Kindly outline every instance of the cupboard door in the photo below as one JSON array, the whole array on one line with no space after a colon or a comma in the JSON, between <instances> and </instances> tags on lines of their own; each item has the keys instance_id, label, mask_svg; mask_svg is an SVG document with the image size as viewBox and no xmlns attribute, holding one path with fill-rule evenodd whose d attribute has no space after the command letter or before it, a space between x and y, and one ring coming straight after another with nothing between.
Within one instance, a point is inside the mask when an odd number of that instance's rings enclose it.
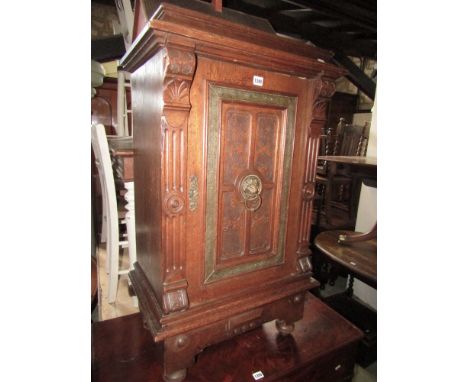
<instances>
[{"instance_id":1,"label":"cupboard door","mask_svg":"<svg viewBox=\"0 0 468 382\"><path fill-rule=\"evenodd\" d=\"M205 227L205 283L211 282L279 264L284 261L289 192L295 127L296 98L278 94L272 94L223 86L211 83L208 90L207 155L207 179Z\"/></svg>"}]
</instances>

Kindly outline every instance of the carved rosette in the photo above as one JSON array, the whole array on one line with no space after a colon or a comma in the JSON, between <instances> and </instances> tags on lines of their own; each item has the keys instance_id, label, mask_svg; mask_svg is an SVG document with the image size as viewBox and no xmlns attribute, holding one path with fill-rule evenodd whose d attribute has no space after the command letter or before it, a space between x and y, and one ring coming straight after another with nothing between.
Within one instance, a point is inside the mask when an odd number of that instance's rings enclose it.
<instances>
[{"instance_id":1,"label":"carved rosette","mask_svg":"<svg viewBox=\"0 0 468 382\"><path fill-rule=\"evenodd\" d=\"M163 222L162 252L165 257L165 270L163 288L163 309L165 314L186 309L189 305L186 289L187 285L185 273L185 217L187 210L187 180L186 167L188 118L190 110L190 89L195 68L196 60L194 53L185 49L176 47L166 47L164 51L163 68L164 77L163 98L164 105L161 120L161 132L163 139L162 171L161 176Z\"/></svg>"},{"instance_id":2,"label":"carved rosette","mask_svg":"<svg viewBox=\"0 0 468 382\"><path fill-rule=\"evenodd\" d=\"M306 184L305 184L303 188L303 200L308 201L312 200L315 194L315 184L311 182Z\"/></svg>"},{"instance_id":3,"label":"carved rosette","mask_svg":"<svg viewBox=\"0 0 468 382\"><path fill-rule=\"evenodd\" d=\"M183 195L179 192L168 192L166 195L163 205L163 207L167 215L172 216L174 216L182 212L184 208L184 202Z\"/></svg>"},{"instance_id":4,"label":"carved rosette","mask_svg":"<svg viewBox=\"0 0 468 382\"><path fill-rule=\"evenodd\" d=\"M311 253L309 246L310 230L312 222L313 199L315 194L315 179L317 159L319 147L321 130L324 129L327 119L329 101L336 89L334 81L329 79L325 79L321 76L314 81L316 81L316 93L312 114L312 120L307 131L306 148L306 163L303 181L302 198L297 252L297 270L302 273L311 272L312 266L309 257Z\"/></svg>"}]
</instances>

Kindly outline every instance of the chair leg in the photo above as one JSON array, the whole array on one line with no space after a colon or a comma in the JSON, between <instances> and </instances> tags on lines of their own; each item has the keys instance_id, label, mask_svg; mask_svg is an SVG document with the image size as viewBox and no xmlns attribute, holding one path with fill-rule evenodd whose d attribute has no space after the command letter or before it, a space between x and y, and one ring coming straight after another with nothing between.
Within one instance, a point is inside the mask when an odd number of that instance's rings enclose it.
<instances>
[{"instance_id":1,"label":"chair leg","mask_svg":"<svg viewBox=\"0 0 468 382\"><path fill-rule=\"evenodd\" d=\"M107 253L109 264L109 280L108 303L114 303L116 299L117 293L118 284L119 276L119 234L118 219L110 219L111 223L107 226L109 226L107 241Z\"/></svg>"},{"instance_id":2,"label":"chair leg","mask_svg":"<svg viewBox=\"0 0 468 382\"><path fill-rule=\"evenodd\" d=\"M127 191L124 197L127 202L125 208L127 209L126 218L126 222L128 242L129 254L129 259L130 269L133 269L134 264L137 260L136 251L136 240L135 223L134 200L134 182L126 182L125 187Z\"/></svg>"},{"instance_id":3,"label":"chair leg","mask_svg":"<svg viewBox=\"0 0 468 382\"><path fill-rule=\"evenodd\" d=\"M348 284L346 292L349 297L352 297L354 293L353 287L354 281L354 277L353 275L349 275Z\"/></svg>"},{"instance_id":4,"label":"chair leg","mask_svg":"<svg viewBox=\"0 0 468 382\"><path fill-rule=\"evenodd\" d=\"M100 242L102 243L106 242L107 238L107 217L105 212L105 208L103 208L102 218L101 233L100 238Z\"/></svg>"},{"instance_id":5,"label":"chair leg","mask_svg":"<svg viewBox=\"0 0 468 382\"><path fill-rule=\"evenodd\" d=\"M119 253L118 242L117 244L117 248L112 249L108 253L110 260L109 284L108 297L108 303L114 303L116 299L118 286L119 274L118 275L119 267Z\"/></svg>"},{"instance_id":6,"label":"chair leg","mask_svg":"<svg viewBox=\"0 0 468 382\"><path fill-rule=\"evenodd\" d=\"M327 178L327 183L325 189L324 207L325 215L325 219L327 223L330 223L331 221L330 217L331 209L330 203L333 199L333 191L334 187L333 180L337 170L336 163L329 163L329 165L327 171L328 171Z\"/></svg>"},{"instance_id":7,"label":"chair leg","mask_svg":"<svg viewBox=\"0 0 468 382\"><path fill-rule=\"evenodd\" d=\"M325 185L321 184L320 183L317 187L316 191L318 195L316 209L317 213L316 220L316 224L318 231L320 228L320 222L323 204L325 189Z\"/></svg>"},{"instance_id":8,"label":"chair leg","mask_svg":"<svg viewBox=\"0 0 468 382\"><path fill-rule=\"evenodd\" d=\"M104 191L100 191L103 192L102 197L102 216L101 235L100 239L101 243L103 243L107 241L107 236L108 238L107 231L107 207L108 203L106 195ZM101 183L101 190L104 190L104 187ZM108 269L106 269L106 270L108 274Z\"/></svg>"},{"instance_id":9,"label":"chair leg","mask_svg":"<svg viewBox=\"0 0 468 382\"><path fill-rule=\"evenodd\" d=\"M110 265L109 246L109 242L108 237L109 239L110 235L109 231L111 228L109 224L107 209L108 207L108 201L106 196L104 192L102 199L103 204L102 209L102 216L101 239L101 243L106 243L107 256L106 263L106 273L109 274L110 270Z\"/></svg>"},{"instance_id":10,"label":"chair leg","mask_svg":"<svg viewBox=\"0 0 468 382\"><path fill-rule=\"evenodd\" d=\"M109 239L111 235L110 235L109 231L111 228L106 216L106 251L107 255L106 260L106 274L108 274L109 276L111 265L111 254L112 250L111 248L112 244L110 240Z\"/></svg>"}]
</instances>

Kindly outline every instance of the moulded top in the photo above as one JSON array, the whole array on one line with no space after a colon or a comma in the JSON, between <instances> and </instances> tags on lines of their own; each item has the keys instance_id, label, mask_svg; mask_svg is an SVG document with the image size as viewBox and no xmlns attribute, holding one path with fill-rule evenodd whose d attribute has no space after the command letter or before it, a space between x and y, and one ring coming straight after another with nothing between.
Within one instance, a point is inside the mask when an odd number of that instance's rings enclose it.
<instances>
[{"instance_id":1,"label":"moulded top","mask_svg":"<svg viewBox=\"0 0 468 382\"><path fill-rule=\"evenodd\" d=\"M275 33L275 32L268 20L224 7L222 12L216 12L210 3L196 0L149 0L140 0L141 4L144 8L147 15L154 15L161 4L169 4L174 5L211 16L223 19L247 26L252 28L262 30L266 32Z\"/></svg>"},{"instance_id":2,"label":"moulded top","mask_svg":"<svg viewBox=\"0 0 468 382\"><path fill-rule=\"evenodd\" d=\"M271 63L274 69L287 73L306 76L311 76L321 72L326 76L336 79L347 72L331 63L332 52L312 46L301 40L284 37L277 35L267 20L225 8L220 12L216 12L209 3L196 0L166 0L162 2L154 0L141 0L141 4L147 14L152 15L135 40L130 49L121 61L121 69L132 71L142 63L142 56L148 57L157 47L167 43L167 34L188 39L197 53L203 52L214 55L220 55L229 61L238 61L261 67ZM234 57L238 54L240 58Z\"/></svg>"}]
</instances>

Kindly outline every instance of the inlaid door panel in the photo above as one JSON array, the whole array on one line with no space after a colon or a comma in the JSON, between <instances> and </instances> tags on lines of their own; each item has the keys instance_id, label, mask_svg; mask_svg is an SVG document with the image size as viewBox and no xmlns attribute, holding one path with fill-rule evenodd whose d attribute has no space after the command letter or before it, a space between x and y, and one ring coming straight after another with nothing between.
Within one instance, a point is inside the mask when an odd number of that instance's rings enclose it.
<instances>
[{"instance_id":1,"label":"inlaid door panel","mask_svg":"<svg viewBox=\"0 0 468 382\"><path fill-rule=\"evenodd\" d=\"M287 210L293 141L296 101L294 97L237 89L211 84L209 90L209 114L207 130L207 139L208 143L205 248L205 284L214 281L279 264L284 260L284 250L286 230Z\"/></svg>"},{"instance_id":2,"label":"inlaid door panel","mask_svg":"<svg viewBox=\"0 0 468 382\"><path fill-rule=\"evenodd\" d=\"M222 103L221 151L220 159L221 163L220 206L220 214L222 223L218 225L218 232L217 265L222 266L225 260L250 255L266 253L274 247L272 233L274 219L272 215L274 210L276 191L276 164L279 155L277 148L281 134L282 110L273 109L269 110L264 107L245 105L238 103ZM239 188L242 181L249 174L260 179L262 191L257 199L245 200Z\"/></svg>"}]
</instances>

